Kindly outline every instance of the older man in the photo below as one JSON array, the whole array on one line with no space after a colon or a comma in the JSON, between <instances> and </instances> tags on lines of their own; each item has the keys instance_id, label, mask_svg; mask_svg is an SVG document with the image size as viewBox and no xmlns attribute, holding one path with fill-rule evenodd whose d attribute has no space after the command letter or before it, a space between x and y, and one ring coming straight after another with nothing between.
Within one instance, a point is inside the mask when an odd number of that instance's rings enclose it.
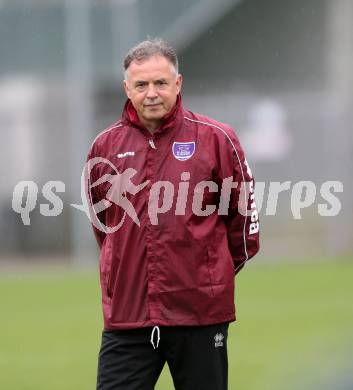
<instances>
[{"instance_id":1,"label":"older man","mask_svg":"<svg viewBox=\"0 0 353 390\"><path fill-rule=\"evenodd\" d=\"M100 269L104 325L98 368L97 390L145 390L153 389L164 365L167 361L176 389L183 390L227 390L227 345L228 323L235 320L234 291L234 278L246 261L256 254L259 248L259 222L253 193L254 181L242 149L234 132L229 126L184 109L180 93L182 81L175 52L169 44L159 39L142 41L128 53L124 62L125 74L124 87L128 98L121 119L97 136L88 154L89 178L89 202L92 206L94 231L101 250Z\"/></svg>"}]
</instances>

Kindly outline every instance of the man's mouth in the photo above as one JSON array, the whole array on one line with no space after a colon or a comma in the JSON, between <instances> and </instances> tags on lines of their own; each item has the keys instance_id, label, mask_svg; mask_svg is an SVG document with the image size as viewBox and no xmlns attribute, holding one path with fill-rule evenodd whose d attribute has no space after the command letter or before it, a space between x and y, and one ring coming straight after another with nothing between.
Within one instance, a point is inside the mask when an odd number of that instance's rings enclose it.
<instances>
[{"instance_id":1,"label":"man's mouth","mask_svg":"<svg viewBox=\"0 0 353 390\"><path fill-rule=\"evenodd\" d=\"M160 105L163 103L156 103L152 104L145 104L145 107L155 107Z\"/></svg>"}]
</instances>

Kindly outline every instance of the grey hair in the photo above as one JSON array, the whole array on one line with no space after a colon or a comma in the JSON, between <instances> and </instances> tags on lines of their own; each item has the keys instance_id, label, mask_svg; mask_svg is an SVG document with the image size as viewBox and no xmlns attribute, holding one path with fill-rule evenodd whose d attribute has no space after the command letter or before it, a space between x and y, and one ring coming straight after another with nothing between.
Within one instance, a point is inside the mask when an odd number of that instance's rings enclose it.
<instances>
[{"instance_id":1,"label":"grey hair","mask_svg":"<svg viewBox=\"0 0 353 390\"><path fill-rule=\"evenodd\" d=\"M124 71L125 79L127 78L127 71L132 61L140 62L150 58L155 55L160 55L166 58L173 66L177 75L179 70L179 65L177 55L173 47L167 42L160 38L149 38L141 42L134 47L130 49L125 58L123 63L124 67Z\"/></svg>"}]
</instances>

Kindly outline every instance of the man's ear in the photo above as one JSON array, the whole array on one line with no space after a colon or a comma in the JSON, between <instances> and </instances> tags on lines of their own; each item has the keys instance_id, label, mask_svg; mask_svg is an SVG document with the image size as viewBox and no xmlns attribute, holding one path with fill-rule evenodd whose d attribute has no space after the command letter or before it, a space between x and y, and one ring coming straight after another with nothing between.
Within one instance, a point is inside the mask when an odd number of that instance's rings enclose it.
<instances>
[{"instance_id":1,"label":"man's ear","mask_svg":"<svg viewBox=\"0 0 353 390\"><path fill-rule=\"evenodd\" d=\"M130 97L130 93L127 81L125 79L123 82L124 89L126 94L129 99Z\"/></svg>"},{"instance_id":2,"label":"man's ear","mask_svg":"<svg viewBox=\"0 0 353 390\"><path fill-rule=\"evenodd\" d=\"M183 79L181 74L178 74L177 77L176 84L178 93L180 93L182 85Z\"/></svg>"}]
</instances>

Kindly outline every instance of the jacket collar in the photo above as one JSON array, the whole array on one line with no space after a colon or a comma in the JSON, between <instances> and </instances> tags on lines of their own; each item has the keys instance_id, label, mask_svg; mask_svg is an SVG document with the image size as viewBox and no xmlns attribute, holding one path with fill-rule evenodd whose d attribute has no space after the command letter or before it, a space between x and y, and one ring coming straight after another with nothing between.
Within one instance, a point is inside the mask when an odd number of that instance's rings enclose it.
<instances>
[{"instance_id":1,"label":"jacket collar","mask_svg":"<svg viewBox=\"0 0 353 390\"><path fill-rule=\"evenodd\" d=\"M175 106L163 119L163 122L159 128L154 132L153 136L156 136L163 133L163 134L169 131L174 128L178 128L182 121L184 112L182 103L182 99L180 94L178 94ZM151 137L150 133L142 123L139 118L137 112L133 106L131 101L132 100L128 99L125 104L122 115L122 119L130 125L140 129L141 131Z\"/></svg>"}]
</instances>

